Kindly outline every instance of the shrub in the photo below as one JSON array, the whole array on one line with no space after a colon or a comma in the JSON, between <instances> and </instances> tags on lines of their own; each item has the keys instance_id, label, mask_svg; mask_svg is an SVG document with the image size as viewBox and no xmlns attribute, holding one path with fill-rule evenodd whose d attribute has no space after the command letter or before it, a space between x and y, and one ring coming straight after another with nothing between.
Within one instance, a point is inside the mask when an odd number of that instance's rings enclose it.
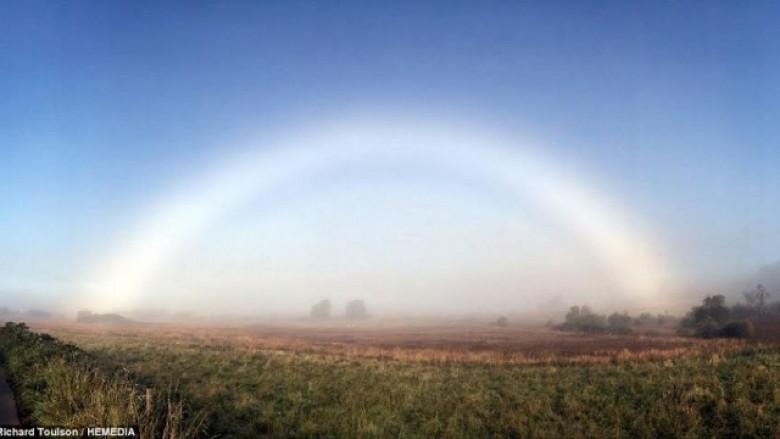
<instances>
[{"instance_id":1,"label":"shrub","mask_svg":"<svg viewBox=\"0 0 780 439\"><path fill-rule=\"evenodd\" d=\"M713 319L709 318L699 323L695 328L694 333L697 337L704 338L714 338L719 336L720 332L720 325Z\"/></svg>"},{"instance_id":2,"label":"shrub","mask_svg":"<svg viewBox=\"0 0 780 439\"><path fill-rule=\"evenodd\" d=\"M326 319L330 317L330 312L331 304L329 300L326 299L321 301L314 305L311 309L311 317L317 319Z\"/></svg>"},{"instance_id":3,"label":"shrub","mask_svg":"<svg viewBox=\"0 0 780 439\"><path fill-rule=\"evenodd\" d=\"M649 312L643 312L634 320L634 324L637 325L646 325L652 323L654 318L653 317Z\"/></svg>"},{"instance_id":4,"label":"shrub","mask_svg":"<svg viewBox=\"0 0 780 439\"><path fill-rule=\"evenodd\" d=\"M739 318L744 319L753 314L752 309L738 303L730 308L725 305L725 301L723 295L707 296L701 306L694 307L680 323L678 334L683 335L692 335L703 338L713 338L717 337L732 338L747 338L753 335L753 327L749 320L736 320L728 321L729 315L732 319Z\"/></svg>"},{"instance_id":5,"label":"shrub","mask_svg":"<svg viewBox=\"0 0 780 439\"><path fill-rule=\"evenodd\" d=\"M351 300L347 305L345 313L345 317L351 319L363 319L368 318L368 314L366 306L364 300Z\"/></svg>"},{"instance_id":6,"label":"shrub","mask_svg":"<svg viewBox=\"0 0 780 439\"><path fill-rule=\"evenodd\" d=\"M572 306L566 316L566 321L562 324L558 326L558 330L589 333L603 333L606 328L606 320L605 316L593 313L588 306Z\"/></svg>"},{"instance_id":7,"label":"shrub","mask_svg":"<svg viewBox=\"0 0 780 439\"><path fill-rule=\"evenodd\" d=\"M719 334L721 337L732 338L748 338L752 336L754 332L753 325L748 321L745 320L741 321L734 321L726 323L720 330Z\"/></svg>"},{"instance_id":8,"label":"shrub","mask_svg":"<svg viewBox=\"0 0 780 439\"><path fill-rule=\"evenodd\" d=\"M722 324L728 321L730 312L729 311L725 304L725 299L723 295L716 295L712 296L707 296L703 301L701 306L694 307L688 314L685 319L685 324L692 326L697 326L708 321L713 321L718 324Z\"/></svg>"},{"instance_id":9,"label":"shrub","mask_svg":"<svg viewBox=\"0 0 780 439\"><path fill-rule=\"evenodd\" d=\"M617 313L613 313L607 318L608 324L608 329L610 333L619 334L629 334L633 332L632 325L633 319L626 313L621 314Z\"/></svg>"}]
</instances>

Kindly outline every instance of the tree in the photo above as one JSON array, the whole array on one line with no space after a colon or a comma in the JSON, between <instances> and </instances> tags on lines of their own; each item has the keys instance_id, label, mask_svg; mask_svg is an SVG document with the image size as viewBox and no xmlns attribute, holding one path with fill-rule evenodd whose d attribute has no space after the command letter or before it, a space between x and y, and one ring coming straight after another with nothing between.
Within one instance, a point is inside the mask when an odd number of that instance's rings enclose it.
<instances>
[{"instance_id":1,"label":"tree","mask_svg":"<svg viewBox=\"0 0 780 439\"><path fill-rule=\"evenodd\" d=\"M324 299L314 305L311 309L311 317L317 319L328 319L330 316L331 303L328 299Z\"/></svg>"},{"instance_id":2,"label":"tree","mask_svg":"<svg viewBox=\"0 0 780 439\"><path fill-rule=\"evenodd\" d=\"M606 326L605 317L601 315L592 312L590 308L586 305L581 307L577 306L571 306L569 311L566 315L566 320L560 327L561 330L569 331L591 333L599 333L604 332Z\"/></svg>"},{"instance_id":3,"label":"tree","mask_svg":"<svg viewBox=\"0 0 780 439\"><path fill-rule=\"evenodd\" d=\"M352 319L364 319L368 317L367 309L364 300L353 300L348 303L345 312L345 317Z\"/></svg>"},{"instance_id":4,"label":"tree","mask_svg":"<svg viewBox=\"0 0 780 439\"><path fill-rule=\"evenodd\" d=\"M607 320L608 322L609 332L617 334L629 334L633 332L632 327L631 329L633 319L625 312L622 314L614 313L609 316Z\"/></svg>"},{"instance_id":5,"label":"tree","mask_svg":"<svg viewBox=\"0 0 780 439\"><path fill-rule=\"evenodd\" d=\"M751 336L753 331L752 325L747 321L728 321L729 318L738 317L741 312L739 307L733 307L731 311L726 305L724 296L720 295L707 296L703 301L701 306L694 307L681 322L680 334L692 334L704 338L725 337L738 338Z\"/></svg>"},{"instance_id":6,"label":"tree","mask_svg":"<svg viewBox=\"0 0 780 439\"><path fill-rule=\"evenodd\" d=\"M701 306L694 307L689 315L690 323L696 325L710 319L717 324L724 324L729 318L729 310L725 304L725 297L722 295L714 295L705 297Z\"/></svg>"},{"instance_id":7,"label":"tree","mask_svg":"<svg viewBox=\"0 0 780 439\"><path fill-rule=\"evenodd\" d=\"M508 320L506 317L502 316L496 320L496 326L501 327L499 328L504 328L508 326Z\"/></svg>"},{"instance_id":8,"label":"tree","mask_svg":"<svg viewBox=\"0 0 780 439\"><path fill-rule=\"evenodd\" d=\"M756 311L754 307L750 306L740 303L736 303L730 307L730 314L731 318L735 320L751 318L755 316Z\"/></svg>"},{"instance_id":9,"label":"tree","mask_svg":"<svg viewBox=\"0 0 780 439\"><path fill-rule=\"evenodd\" d=\"M654 320L654 317L648 312L644 312L634 319L634 325L647 325L651 324Z\"/></svg>"},{"instance_id":10,"label":"tree","mask_svg":"<svg viewBox=\"0 0 780 439\"><path fill-rule=\"evenodd\" d=\"M759 284L755 289L748 291L744 292L743 295L745 299L748 306L756 310L756 311L759 316L763 316L766 311L766 304L770 294L762 284Z\"/></svg>"}]
</instances>

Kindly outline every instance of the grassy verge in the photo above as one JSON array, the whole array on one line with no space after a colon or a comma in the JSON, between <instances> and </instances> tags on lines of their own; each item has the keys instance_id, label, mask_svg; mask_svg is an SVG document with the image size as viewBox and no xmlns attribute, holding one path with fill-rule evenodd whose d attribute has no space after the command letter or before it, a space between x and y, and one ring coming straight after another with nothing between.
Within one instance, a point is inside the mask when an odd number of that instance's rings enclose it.
<instances>
[{"instance_id":1,"label":"grassy verge","mask_svg":"<svg viewBox=\"0 0 780 439\"><path fill-rule=\"evenodd\" d=\"M32 333L24 324L7 323L0 331L0 352L10 382L15 392L22 422L25 426L59 426L79 428L91 426L138 426L141 437L148 438L152 437L185 439L199 434L203 416L191 416L182 402L174 397L173 392L159 392L139 387L128 372L101 364L91 355L73 345L63 343L48 335Z\"/></svg>"}]
</instances>

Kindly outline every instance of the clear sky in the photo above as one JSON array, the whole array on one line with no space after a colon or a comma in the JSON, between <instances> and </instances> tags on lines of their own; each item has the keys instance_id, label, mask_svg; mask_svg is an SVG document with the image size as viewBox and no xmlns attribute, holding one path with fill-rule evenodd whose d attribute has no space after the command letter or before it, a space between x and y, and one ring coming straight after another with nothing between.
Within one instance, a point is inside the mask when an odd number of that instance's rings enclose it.
<instances>
[{"instance_id":1,"label":"clear sky","mask_svg":"<svg viewBox=\"0 0 780 439\"><path fill-rule=\"evenodd\" d=\"M362 116L392 125L404 114L414 119L478 127L533 146L552 162L574 172L582 183L636 222L634 233L646 235L655 253L673 272L668 281L677 285L743 275L780 259L780 4L776 2L297 2L5 1L0 4L0 300L19 303L68 302L100 279L103 265L167 199L202 177L205 182L248 149L273 149L272 140L332 120ZM517 308L590 297L567 295L574 287L589 295L611 287L588 247L532 202L478 177L411 164L362 163L357 167L336 167L296 178L273 193L251 197L179 240L138 293L163 306L199 303L211 309L237 310L213 300L234 292L248 307L292 310L325 296L341 301L357 296L400 310L424 300L432 309Z\"/></svg>"}]
</instances>

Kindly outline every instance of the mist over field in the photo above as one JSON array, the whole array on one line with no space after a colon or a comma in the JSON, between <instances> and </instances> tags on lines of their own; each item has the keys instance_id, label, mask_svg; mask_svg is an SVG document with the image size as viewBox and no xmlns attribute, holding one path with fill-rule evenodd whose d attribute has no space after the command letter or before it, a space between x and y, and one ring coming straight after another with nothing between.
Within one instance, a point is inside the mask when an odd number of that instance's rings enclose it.
<instances>
[{"instance_id":1,"label":"mist over field","mask_svg":"<svg viewBox=\"0 0 780 439\"><path fill-rule=\"evenodd\" d=\"M610 311L681 312L711 293L737 297L760 282L776 293L780 242L778 188L777 77L776 8L759 2L736 12L723 5L609 5L610 14L574 13L570 5L465 4L455 8L406 4L362 8L356 3L325 11L310 5L235 5L213 8L121 4L33 5L12 2L0 18L6 64L0 86L3 134L0 172L0 305L19 310L126 312L141 309L200 315L306 316L317 301L331 299L335 311L356 298L365 301L372 316L515 313L549 315L579 303Z\"/></svg>"}]
</instances>

